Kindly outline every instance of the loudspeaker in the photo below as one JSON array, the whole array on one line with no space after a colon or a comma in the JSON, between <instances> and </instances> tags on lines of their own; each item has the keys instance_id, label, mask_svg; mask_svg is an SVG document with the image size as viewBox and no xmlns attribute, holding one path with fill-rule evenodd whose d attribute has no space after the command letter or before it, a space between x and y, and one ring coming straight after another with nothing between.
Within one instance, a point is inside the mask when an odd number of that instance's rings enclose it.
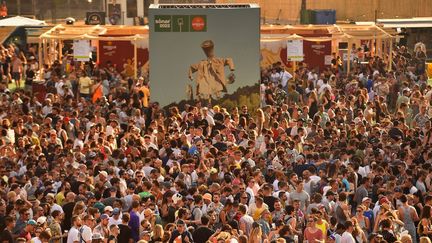
<instances>
[{"instance_id":1,"label":"loudspeaker","mask_svg":"<svg viewBox=\"0 0 432 243\"><path fill-rule=\"evenodd\" d=\"M106 13L104 12L87 12L86 15L86 21L85 21L87 25L105 25L105 19Z\"/></svg>"}]
</instances>

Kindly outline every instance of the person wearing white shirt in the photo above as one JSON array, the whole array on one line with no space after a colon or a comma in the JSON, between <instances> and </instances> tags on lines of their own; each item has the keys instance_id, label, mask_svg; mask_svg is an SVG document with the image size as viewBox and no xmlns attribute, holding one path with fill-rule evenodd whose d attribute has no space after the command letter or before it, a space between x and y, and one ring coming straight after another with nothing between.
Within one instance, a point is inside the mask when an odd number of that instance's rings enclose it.
<instances>
[{"instance_id":1,"label":"person wearing white shirt","mask_svg":"<svg viewBox=\"0 0 432 243\"><path fill-rule=\"evenodd\" d=\"M55 198L54 194L50 193L48 193L45 197L47 203L50 207L50 213L54 212L56 210L60 211L61 213L65 213L64 212L61 206L55 203Z\"/></svg>"},{"instance_id":2,"label":"person wearing white shirt","mask_svg":"<svg viewBox=\"0 0 432 243\"><path fill-rule=\"evenodd\" d=\"M328 80L326 78L325 80L324 78L323 83L318 90L318 95L321 95L326 89L330 91L332 90L331 86L328 84Z\"/></svg>"},{"instance_id":3,"label":"person wearing white shirt","mask_svg":"<svg viewBox=\"0 0 432 243\"><path fill-rule=\"evenodd\" d=\"M281 76L280 73L277 72L276 68L274 68L273 67L272 72L270 76L270 81L274 83L275 84L279 84L281 80Z\"/></svg>"},{"instance_id":4,"label":"person wearing white shirt","mask_svg":"<svg viewBox=\"0 0 432 243\"><path fill-rule=\"evenodd\" d=\"M114 224L114 225L118 225L122 223L121 217L121 213L119 209L120 208L114 208L112 214L113 215L109 218L108 227L109 227Z\"/></svg>"},{"instance_id":5,"label":"person wearing white shirt","mask_svg":"<svg viewBox=\"0 0 432 243\"><path fill-rule=\"evenodd\" d=\"M72 217L72 219L73 227L69 230L67 239L67 243L73 243L80 242L79 234L79 230L77 229L81 228L82 223L81 218L77 215L76 215Z\"/></svg>"},{"instance_id":6,"label":"person wearing white shirt","mask_svg":"<svg viewBox=\"0 0 432 243\"><path fill-rule=\"evenodd\" d=\"M342 234L340 242L343 243L354 243L356 242L352 234L353 230L353 226L354 226L352 221L347 221L345 224L345 228L346 228L344 233Z\"/></svg>"},{"instance_id":7,"label":"person wearing white shirt","mask_svg":"<svg viewBox=\"0 0 432 243\"><path fill-rule=\"evenodd\" d=\"M288 72L289 71L283 70L280 72L281 80L281 84L284 90L287 91L287 89L288 85L287 85L289 80L294 77Z\"/></svg>"},{"instance_id":8,"label":"person wearing white shirt","mask_svg":"<svg viewBox=\"0 0 432 243\"><path fill-rule=\"evenodd\" d=\"M65 93L63 87L65 85L63 80L61 78L59 81L55 83L55 87L58 95L61 95L59 96L63 97Z\"/></svg>"},{"instance_id":9,"label":"person wearing white shirt","mask_svg":"<svg viewBox=\"0 0 432 243\"><path fill-rule=\"evenodd\" d=\"M79 233L78 238L79 236L79 242L91 243L92 241L92 235L93 237L92 228L94 227L95 223L95 219L92 215L88 214L83 218L83 224L81 228L79 228Z\"/></svg>"},{"instance_id":10,"label":"person wearing white shirt","mask_svg":"<svg viewBox=\"0 0 432 243\"><path fill-rule=\"evenodd\" d=\"M311 80L316 81L318 78L318 76L314 68L312 71L311 71L307 74L308 78L308 80Z\"/></svg>"}]
</instances>

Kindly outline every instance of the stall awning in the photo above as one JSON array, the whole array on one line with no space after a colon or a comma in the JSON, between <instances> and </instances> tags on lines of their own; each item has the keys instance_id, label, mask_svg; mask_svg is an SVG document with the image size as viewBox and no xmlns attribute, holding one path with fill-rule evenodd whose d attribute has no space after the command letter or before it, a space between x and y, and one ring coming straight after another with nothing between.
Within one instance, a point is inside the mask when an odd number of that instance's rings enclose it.
<instances>
[{"instance_id":1,"label":"stall awning","mask_svg":"<svg viewBox=\"0 0 432 243\"><path fill-rule=\"evenodd\" d=\"M0 27L0 43L3 44L10 35L15 31L16 27L9 26L7 27Z\"/></svg>"},{"instance_id":2,"label":"stall awning","mask_svg":"<svg viewBox=\"0 0 432 243\"><path fill-rule=\"evenodd\" d=\"M74 26L62 25L60 24L41 34L39 38L44 39L69 40L79 39L98 40L137 40L148 39L148 27L136 26L102 26L98 25L92 26Z\"/></svg>"},{"instance_id":3,"label":"stall awning","mask_svg":"<svg viewBox=\"0 0 432 243\"><path fill-rule=\"evenodd\" d=\"M431 28L432 26L432 17L414 17L416 18L400 19L377 19L377 23L382 25L386 28Z\"/></svg>"},{"instance_id":4,"label":"stall awning","mask_svg":"<svg viewBox=\"0 0 432 243\"><path fill-rule=\"evenodd\" d=\"M12 17L0 20L0 26L42 26L47 25L45 21L43 21L35 19L28 18L20 16L14 16L16 17Z\"/></svg>"}]
</instances>

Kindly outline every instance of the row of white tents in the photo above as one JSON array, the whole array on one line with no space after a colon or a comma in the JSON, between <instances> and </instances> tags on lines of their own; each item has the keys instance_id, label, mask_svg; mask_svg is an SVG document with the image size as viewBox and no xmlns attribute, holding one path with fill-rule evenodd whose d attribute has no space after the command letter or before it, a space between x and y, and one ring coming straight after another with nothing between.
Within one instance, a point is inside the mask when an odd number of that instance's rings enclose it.
<instances>
[{"instance_id":1,"label":"row of white tents","mask_svg":"<svg viewBox=\"0 0 432 243\"><path fill-rule=\"evenodd\" d=\"M0 20L0 27L3 26L46 26L47 24L45 21L34 19L29 18L20 16L16 16L12 17L3 19Z\"/></svg>"}]
</instances>

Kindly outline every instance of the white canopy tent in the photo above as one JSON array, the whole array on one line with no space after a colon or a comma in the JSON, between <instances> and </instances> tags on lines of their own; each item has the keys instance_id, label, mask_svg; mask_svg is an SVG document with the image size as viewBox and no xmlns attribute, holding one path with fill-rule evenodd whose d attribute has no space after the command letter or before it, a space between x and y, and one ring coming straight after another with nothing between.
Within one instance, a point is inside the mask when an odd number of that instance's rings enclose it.
<instances>
[{"instance_id":1,"label":"white canopy tent","mask_svg":"<svg viewBox=\"0 0 432 243\"><path fill-rule=\"evenodd\" d=\"M35 19L28 18L20 16L14 16L16 17L12 17L0 20L0 26L45 26L47 25L45 21L43 21Z\"/></svg>"}]
</instances>

